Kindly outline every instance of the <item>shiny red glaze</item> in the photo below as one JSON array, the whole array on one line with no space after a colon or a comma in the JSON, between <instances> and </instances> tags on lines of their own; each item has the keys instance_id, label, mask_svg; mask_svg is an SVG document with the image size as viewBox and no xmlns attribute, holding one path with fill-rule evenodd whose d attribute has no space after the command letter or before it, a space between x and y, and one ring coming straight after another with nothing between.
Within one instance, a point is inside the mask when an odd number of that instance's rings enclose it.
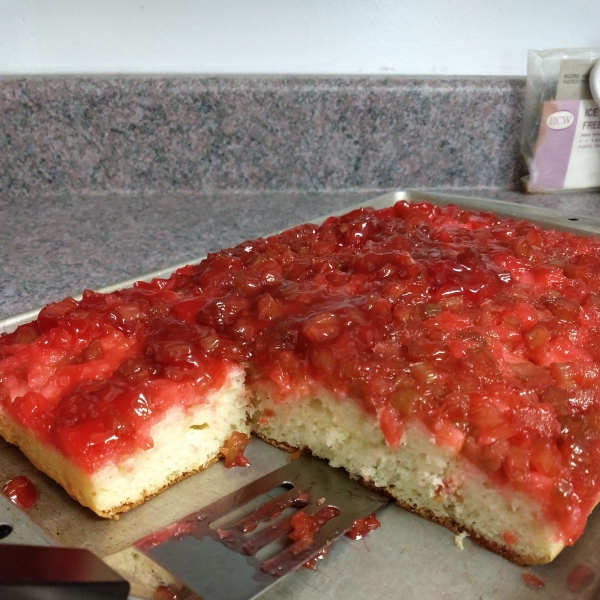
<instances>
[{"instance_id":1,"label":"shiny red glaze","mask_svg":"<svg viewBox=\"0 0 600 600\"><path fill-rule=\"evenodd\" d=\"M532 573L526 572L521 575L528 588L534 589L540 589L545 587L544 581L539 577Z\"/></svg>"},{"instance_id":2,"label":"shiny red glaze","mask_svg":"<svg viewBox=\"0 0 600 600\"><path fill-rule=\"evenodd\" d=\"M331 546L326 546L317 554L302 565L305 568L312 570L317 570L319 563L327 557L331 550Z\"/></svg>"},{"instance_id":3,"label":"shiny red glaze","mask_svg":"<svg viewBox=\"0 0 600 600\"><path fill-rule=\"evenodd\" d=\"M39 318L41 333L32 337L27 345L20 344L25 334L17 332L0 338L3 359L0 363L0 401L9 414L89 472L137 451L153 448L151 429L170 408L190 406L204 402L209 394L223 384L227 371L225 358L205 352L203 340L214 333L212 329L192 323L182 322L173 315L170 307L180 301L181 295L164 289L160 283L104 295L86 291L80 303L70 299L44 309Z\"/></svg>"},{"instance_id":4,"label":"shiny red glaze","mask_svg":"<svg viewBox=\"0 0 600 600\"><path fill-rule=\"evenodd\" d=\"M514 531L508 530L503 534L503 538L506 545L509 546L513 545L517 543L519 539L519 536Z\"/></svg>"},{"instance_id":5,"label":"shiny red glaze","mask_svg":"<svg viewBox=\"0 0 600 600\"><path fill-rule=\"evenodd\" d=\"M289 534L290 539L294 541L294 553L298 553L306 549L312 545L315 536L328 521L338 516L341 512L336 507L330 506L325 506L312 516L302 511L295 513L292 517L291 522L292 530Z\"/></svg>"},{"instance_id":6,"label":"shiny red glaze","mask_svg":"<svg viewBox=\"0 0 600 600\"><path fill-rule=\"evenodd\" d=\"M180 600L181 596L174 590L170 587L165 585L160 585L154 592L153 596L153 600Z\"/></svg>"},{"instance_id":7,"label":"shiny red glaze","mask_svg":"<svg viewBox=\"0 0 600 600\"><path fill-rule=\"evenodd\" d=\"M581 564L573 568L573 570L568 574L567 585L568 589L573 592L579 592L589 587L595 579L595 571L588 565Z\"/></svg>"},{"instance_id":8,"label":"shiny red glaze","mask_svg":"<svg viewBox=\"0 0 600 600\"><path fill-rule=\"evenodd\" d=\"M2 493L16 505L24 509L28 509L34 506L40 496L34 485L26 476L18 476L11 479L3 486Z\"/></svg>"},{"instance_id":9,"label":"shiny red glaze","mask_svg":"<svg viewBox=\"0 0 600 600\"><path fill-rule=\"evenodd\" d=\"M197 524L197 522L185 520L176 522L147 536L136 543L136 546L146 551L166 542L167 540L180 538L191 534Z\"/></svg>"},{"instance_id":10,"label":"shiny red glaze","mask_svg":"<svg viewBox=\"0 0 600 600\"><path fill-rule=\"evenodd\" d=\"M86 291L81 302L52 308L39 323L0 338L0 400L10 414L92 471L107 460L151 445L149 426L192 384L205 394L221 385L225 361L240 362L247 367L248 385L267 388L277 403L318 392L322 386L341 397L348 397L377 420L389 445L402 444L407 424L420 423L437 443L482 469L496 486L525 492L542 505L546 518L556 524L559 538L571 545L581 533L600 491L600 241L455 207L401 202L384 210L362 209L326 220L322 226L303 225L267 239L258 239L208 256L202 263L179 270L174 276L108 295ZM92 379L123 389L113 401L104 400L86 387Z\"/></svg>"},{"instance_id":11,"label":"shiny red glaze","mask_svg":"<svg viewBox=\"0 0 600 600\"><path fill-rule=\"evenodd\" d=\"M375 414L390 445L401 444L407 422L418 420L434 434L437 443L463 455L487 472L495 484L526 492L542 503L548 518L558 523L564 541L571 544L579 534L600 490L600 446L600 344L597 340L600 323L599 282L569 264L582 264L580 256L600 256L599 241L555 232L541 232L536 226L455 208L401 203L383 211L360 210L340 218L329 218L322 227L302 226L269 239L246 243L208 258L191 276L221 308L196 317L198 323L220 328L246 348L250 359L250 383L268 388L277 401L285 401L316 391L319 385L356 400L367 413ZM282 267L267 292L259 284L259 269L268 260ZM217 262L237 275L217 277L213 288L209 279Z\"/></svg>"},{"instance_id":12,"label":"shiny red glaze","mask_svg":"<svg viewBox=\"0 0 600 600\"><path fill-rule=\"evenodd\" d=\"M352 527L345 535L354 541L364 538L369 532L379 528L381 524L373 513L365 518L355 520Z\"/></svg>"},{"instance_id":13,"label":"shiny red glaze","mask_svg":"<svg viewBox=\"0 0 600 600\"><path fill-rule=\"evenodd\" d=\"M57 326L62 319L77 306L76 301L71 298L67 298L60 302L50 304L43 308L40 312L37 319L37 324L40 332L44 333L49 331L53 328Z\"/></svg>"},{"instance_id":14,"label":"shiny red glaze","mask_svg":"<svg viewBox=\"0 0 600 600\"><path fill-rule=\"evenodd\" d=\"M233 460L230 466L233 467L246 467L251 466L251 464L247 457L245 457L240 451Z\"/></svg>"}]
</instances>

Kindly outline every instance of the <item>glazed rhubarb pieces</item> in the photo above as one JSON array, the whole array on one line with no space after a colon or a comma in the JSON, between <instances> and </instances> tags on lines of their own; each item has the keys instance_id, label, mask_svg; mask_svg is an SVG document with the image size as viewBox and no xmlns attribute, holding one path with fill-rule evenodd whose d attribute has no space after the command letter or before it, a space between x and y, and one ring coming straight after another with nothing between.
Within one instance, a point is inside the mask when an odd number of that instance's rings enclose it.
<instances>
[{"instance_id":1,"label":"glazed rhubarb pieces","mask_svg":"<svg viewBox=\"0 0 600 600\"><path fill-rule=\"evenodd\" d=\"M170 277L111 294L86 293L80 303L70 299L45 307L36 321L0 338L1 433L77 499L105 517L123 511L216 459L234 431L245 435L250 427L265 440L286 448L306 448L390 494L402 506L457 531L465 531L491 549L521 563L545 563L581 535L587 518L600 496L600 241L455 207L401 202L384 210L363 209L313 225L303 225L267 239L259 239L210 255L200 265L184 267Z\"/></svg>"}]
</instances>

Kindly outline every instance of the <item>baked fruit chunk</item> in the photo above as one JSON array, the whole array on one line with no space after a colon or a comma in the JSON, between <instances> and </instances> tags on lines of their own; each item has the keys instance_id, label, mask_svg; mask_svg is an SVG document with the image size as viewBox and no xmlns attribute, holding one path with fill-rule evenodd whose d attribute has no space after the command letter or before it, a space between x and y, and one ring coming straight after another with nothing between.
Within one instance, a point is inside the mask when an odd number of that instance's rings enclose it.
<instances>
[{"instance_id":1,"label":"baked fruit chunk","mask_svg":"<svg viewBox=\"0 0 600 600\"><path fill-rule=\"evenodd\" d=\"M519 563L546 563L579 537L600 493L600 242L450 206L412 205L402 202L381 211L366 209L328 220L321 226L305 225L266 240L251 241L213 255L185 275L207 295L219 294L188 318L214 328L239 344L250 357L247 383L254 396L254 430L262 437L285 447L306 447L372 485L387 490L401 505L457 531L464 531L492 549Z\"/></svg>"},{"instance_id":2,"label":"baked fruit chunk","mask_svg":"<svg viewBox=\"0 0 600 600\"><path fill-rule=\"evenodd\" d=\"M8 441L17 445L37 467L59 482L71 496L103 517L112 517L139 504L179 480L214 463L220 456L222 447L234 430L249 434L243 371L238 364L217 356L208 357L201 344L210 331L199 326L183 324L171 316L169 306L181 298L177 292L150 291L139 287L107 296L87 291L80 303L70 299L43 308L37 320L0 339L0 432Z\"/></svg>"}]
</instances>

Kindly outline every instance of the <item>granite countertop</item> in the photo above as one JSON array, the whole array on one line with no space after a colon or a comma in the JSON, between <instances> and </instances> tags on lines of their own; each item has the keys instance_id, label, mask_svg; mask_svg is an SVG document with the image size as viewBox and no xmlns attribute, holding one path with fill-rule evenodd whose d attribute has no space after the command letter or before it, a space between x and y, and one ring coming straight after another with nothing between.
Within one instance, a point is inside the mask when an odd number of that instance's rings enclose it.
<instances>
[{"instance_id":1,"label":"granite countertop","mask_svg":"<svg viewBox=\"0 0 600 600\"><path fill-rule=\"evenodd\" d=\"M525 78L479 77L353 77L55 76L0 78L0 320L76 293L85 287L98 288L193 259L220 248L316 218L395 189L442 189L552 208L571 215L600 216L600 193L528 196L515 191L523 172L518 154L525 93Z\"/></svg>"},{"instance_id":2,"label":"granite countertop","mask_svg":"<svg viewBox=\"0 0 600 600\"><path fill-rule=\"evenodd\" d=\"M84 288L98 288L200 257L209 252L285 228L365 200L379 194L363 192L321 194L264 192L260 193L232 193L143 195L65 196L38 198L22 198L0 205L0 319L32 309L67 296L80 294Z\"/></svg>"},{"instance_id":3,"label":"granite countertop","mask_svg":"<svg viewBox=\"0 0 600 600\"><path fill-rule=\"evenodd\" d=\"M82 292L84 288L96 289L199 258L209 252L330 214L395 190L417 189L488 198L552 209L571 218L600 218L600 192L528 196L517 191L523 173L518 154L525 86L524 78L428 78L334 77L330 78L240 77L88 77L0 78L0 320Z\"/></svg>"},{"instance_id":4,"label":"granite countertop","mask_svg":"<svg viewBox=\"0 0 600 600\"><path fill-rule=\"evenodd\" d=\"M140 195L78 195L21 198L0 204L0 320L67 296L79 294L84 287L98 288L200 257L206 253L313 219L380 195L387 190L326 192L261 192L179 193ZM569 215L600 217L600 193L543 195L529 196L518 192L498 190L455 189L447 191L547 207Z\"/></svg>"}]
</instances>

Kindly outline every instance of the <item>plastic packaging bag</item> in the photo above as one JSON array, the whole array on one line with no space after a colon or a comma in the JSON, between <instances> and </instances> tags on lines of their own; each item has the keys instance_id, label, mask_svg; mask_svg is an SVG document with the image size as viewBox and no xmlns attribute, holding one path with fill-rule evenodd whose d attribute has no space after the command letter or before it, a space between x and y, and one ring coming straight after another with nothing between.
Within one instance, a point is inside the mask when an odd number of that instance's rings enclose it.
<instances>
[{"instance_id":1,"label":"plastic packaging bag","mask_svg":"<svg viewBox=\"0 0 600 600\"><path fill-rule=\"evenodd\" d=\"M589 82L590 70L600 58L600 48L584 48L541 51L529 51L528 70L521 150L527 164L530 176L523 178L527 191L533 193L571 190L600 189L600 109L592 97Z\"/></svg>"}]
</instances>

